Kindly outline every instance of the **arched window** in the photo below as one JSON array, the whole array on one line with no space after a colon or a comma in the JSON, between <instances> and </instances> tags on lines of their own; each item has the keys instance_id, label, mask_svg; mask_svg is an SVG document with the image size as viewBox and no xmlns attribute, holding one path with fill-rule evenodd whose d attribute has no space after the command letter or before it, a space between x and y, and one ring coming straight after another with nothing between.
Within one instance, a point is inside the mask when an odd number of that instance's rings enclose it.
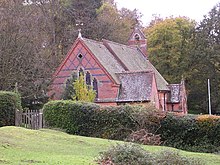
<instances>
[{"instance_id":1,"label":"arched window","mask_svg":"<svg viewBox=\"0 0 220 165\"><path fill-rule=\"evenodd\" d=\"M139 34L135 34L135 36L134 36L136 41L139 41L140 39L140 35Z\"/></svg>"},{"instance_id":2,"label":"arched window","mask_svg":"<svg viewBox=\"0 0 220 165\"><path fill-rule=\"evenodd\" d=\"M96 78L94 78L93 81L93 90L97 91L96 92L96 98L98 98L98 83Z\"/></svg>"},{"instance_id":3,"label":"arched window","mask_svg":"<svg viewBox=\"0 0 220 165\"><path fill-rule=\"evenodd\" d=\"M87 85L91 85L91 76L89 72L87 70L86 75L86 83Z\"/></svg>"},{"instance_id":4,"label":"arched window","mask_svg":"<svg viewBox=\"0 0 220 165\"><path fill-rule=\"evenodd\" d=\"M84 76L84 72L82 68L80 68L79 73L79 77L80 75Z\"/></svg>"}]
</instances>

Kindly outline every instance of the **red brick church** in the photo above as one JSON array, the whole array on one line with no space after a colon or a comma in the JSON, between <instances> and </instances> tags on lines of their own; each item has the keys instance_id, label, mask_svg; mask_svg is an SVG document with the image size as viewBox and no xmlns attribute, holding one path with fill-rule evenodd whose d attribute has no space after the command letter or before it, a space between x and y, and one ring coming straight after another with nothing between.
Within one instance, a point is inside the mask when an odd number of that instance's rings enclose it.
<instances>
[{"instance_id":1,"label":"red brick church","mask_svg":"<svg viewBox=\"0 0 220 165\"><path fill-rule=\"evenodd\" d=\"M102 105L117 105L129 103L130 104L142 104L153 103L155 107L164 111L173 111L183 113L187 113L187 100L185 86L183 81L179 84L168 84L166 80L162 76L150 62L147 57L147 43L146 38L139 28L135 28L129 38L128 45L125 45L107 40L103 40L100 42L89 39L83 38L80 33L67 55L55 72L53 78L48 95L53 99L60 99L65 88L67 80L71 77L72 73L78 72L83 72L85 76L85 81L87 85L91 85L96 92L97 93L95 102Z\"/></svg>"}]
</instances>

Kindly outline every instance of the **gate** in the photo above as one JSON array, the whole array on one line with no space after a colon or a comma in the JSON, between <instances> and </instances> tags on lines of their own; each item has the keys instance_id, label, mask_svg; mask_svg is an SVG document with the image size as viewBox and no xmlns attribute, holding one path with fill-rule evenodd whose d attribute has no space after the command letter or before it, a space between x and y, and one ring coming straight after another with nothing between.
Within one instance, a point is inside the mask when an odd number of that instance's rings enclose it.
<instances>
[{"instance_id":1,"label":"gate","mask_svg":"<svg viewBox=\"0 0 220 165\"><path fill-rule=\"evenodd\" d=\"M31 129L39 129L43 128L43 114L42 110L25 110L22 112L16 111L15 120L15 124L16 126L20 126Z\"/></svg>"}]
</instances>

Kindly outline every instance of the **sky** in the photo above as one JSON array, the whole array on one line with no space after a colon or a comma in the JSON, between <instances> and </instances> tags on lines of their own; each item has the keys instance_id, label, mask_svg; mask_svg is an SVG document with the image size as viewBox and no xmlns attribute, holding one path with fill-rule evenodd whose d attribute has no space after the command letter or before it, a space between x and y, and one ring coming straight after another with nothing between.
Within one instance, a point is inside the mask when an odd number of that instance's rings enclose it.
<instances>
[{"instance_id":1,"label":"sky","mask_svg":"<svg viewBox=\"0 0 220 165\"><path fill-rule=\"evenodd\" d=\"M136 8L139 11L143 14L142 21L144 25L147 25L153 19L152 15L156 14L156 15L161 17L164 18L172 16L176 17L177 16L185 16L195 20L198 22L202 21L204 17L205 14L206 16L210 10L218 3L220 3L220 0L150 0L152 1L144 0L115 0L116 3L119 8L124 7L132 10Z\"/></svg>"}]
</instances>

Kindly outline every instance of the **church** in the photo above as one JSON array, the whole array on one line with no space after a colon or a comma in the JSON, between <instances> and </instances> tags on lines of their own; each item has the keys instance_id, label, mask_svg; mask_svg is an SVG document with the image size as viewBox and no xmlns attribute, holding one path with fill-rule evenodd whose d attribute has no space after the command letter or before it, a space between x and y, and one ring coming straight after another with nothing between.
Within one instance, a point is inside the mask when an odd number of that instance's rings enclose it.
<instances>
[{"instance_id":1,"label":"church","mask_svg":"<svg viewBox=\"0 0 220 165\"><path fill-rule=\"evenodd\" d=\"M91 86L96 92L96 96L95 103L102 105L109 105L113 106L127 104L140 104L142 105L151 103L158 109L162 111L170 111L185 114L187 113L187 98L185 86L183 79L179 84L169 84L151 63L148 59L147 52L147 40L144 34L139 28L135 28L130 36L128 40L128 44L126 45L106 40L102 40L101 42L82 37L80 31L77 39L76 39L68 53L54 74L52 80L48 93L49 97L56 100L61 99L68 80L74 72L78 74L83 73L84 75L86 84Z\"/></svg>"}]
</instances>

